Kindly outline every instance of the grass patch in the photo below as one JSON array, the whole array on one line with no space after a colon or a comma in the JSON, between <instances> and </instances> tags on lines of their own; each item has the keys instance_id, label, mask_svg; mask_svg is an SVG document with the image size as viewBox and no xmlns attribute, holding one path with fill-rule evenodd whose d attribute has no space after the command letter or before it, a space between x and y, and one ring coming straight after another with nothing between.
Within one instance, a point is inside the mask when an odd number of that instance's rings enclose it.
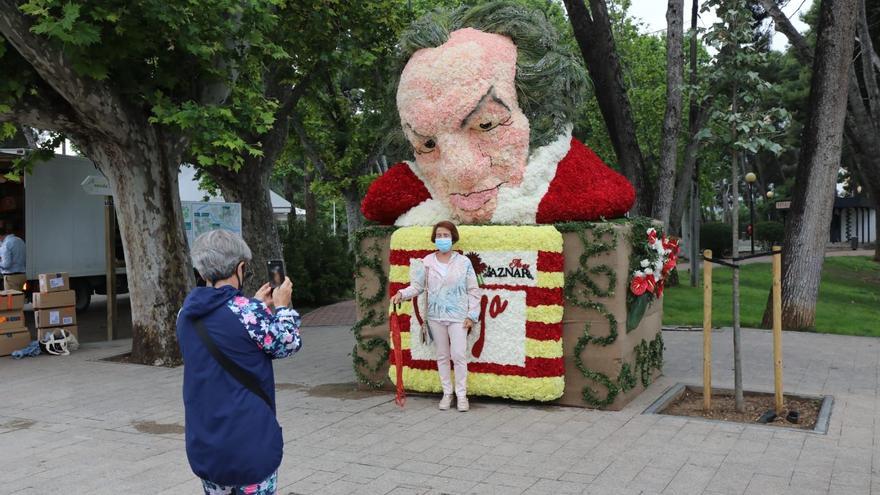
<instances>
[{"instance_id":1,"label":"grass patch","mask_svg":"<svg viewBox=\"0 0 880 495\"><path fill-rule=\"evenodd\" d=\"M880 336L880 264L867 257L828 257L824 262L816 315L816 331L822 333L870 336ZM772 282L771 263L743 265L740 276L741 322L744 327L760 327ZM698 288L688 286L686 274L682 273L680 279L684 283L677 287L671 287L664 291L664 324L702 326L703 318L703 297L702 278ZM732 326L732 269L716 265L713 270L713 326Z\"/></svg>"}]
</instances>

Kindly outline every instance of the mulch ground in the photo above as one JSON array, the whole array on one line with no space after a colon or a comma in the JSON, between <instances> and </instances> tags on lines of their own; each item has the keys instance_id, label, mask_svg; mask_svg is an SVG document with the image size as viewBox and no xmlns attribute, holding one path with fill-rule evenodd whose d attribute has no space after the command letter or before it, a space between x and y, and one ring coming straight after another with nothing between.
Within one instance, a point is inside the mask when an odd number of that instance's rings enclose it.
<instances>
[{"instance_id":1,"label":"mulch ground","mask_svg":"<svg viewBox=\"0 0 880 495\"><path fill-rule=\"evenodd\" d=\"M711 411L703 411L703 393L687 389L683 395L662 411L663 414L685 416L752 424L758 424L758 419L766 412L774 409L775 400L772 394L745 392L744 397L745 407L743 412L736 412L733 394L717 393L713 394ZM784 396L785 412L766 425L773 426L796 428L810 430L815 427L822 401L817 399L812 399L788 396ZM799 421L795 424L786 420L789 411L797 411L799 415Z\"/></svg>"}]
</instances>

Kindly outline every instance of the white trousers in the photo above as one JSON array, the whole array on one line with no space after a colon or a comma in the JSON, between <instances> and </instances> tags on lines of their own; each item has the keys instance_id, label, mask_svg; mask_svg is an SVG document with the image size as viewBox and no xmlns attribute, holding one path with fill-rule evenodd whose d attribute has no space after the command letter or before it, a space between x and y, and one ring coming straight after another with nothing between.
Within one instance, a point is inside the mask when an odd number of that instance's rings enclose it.
<instances>
[{"instance_id":1,"label":"white trousers","mask_svg":"<svg viewBox=\"0 0 880 495\"><path fill-rule=\"evenodd\" d=\"M449 395L453 393L453 387L451 378L450 359L454 366L455 382L455 394L459 397L465 397L467 393L467 331L464 327L462 322L454 322L429 320L436 347L438 370L444 395Z\"/></svg>"}]
</instances>

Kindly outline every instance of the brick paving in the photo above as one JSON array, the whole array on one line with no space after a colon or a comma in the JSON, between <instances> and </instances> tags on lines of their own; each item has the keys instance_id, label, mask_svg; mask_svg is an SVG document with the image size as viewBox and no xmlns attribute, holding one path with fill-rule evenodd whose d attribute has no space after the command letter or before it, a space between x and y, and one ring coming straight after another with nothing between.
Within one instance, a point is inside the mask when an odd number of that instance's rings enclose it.
<instances>
[{"instance_id":1,"label":"brick paving","mask_svg":"<svg viewBox=\"0 0 880 495\"><path fill-rule=\"evenodd\" d=\"M347 327L326 327L316 331L304 329L304 350L292 359L276 362L278 412L286 443L286 455L279 472L280 494L565 494L880 494L880 431L876 424L880 370L880 339L797 333L785 333L785 382L788 393L833 394L835 401L828 435L697 420L640 413L675 382L698 383L701 375L701 338L698 332L663 332L667 347L665 375L620 413L473 399L471 412L437 411L434 397L409 397L405 411L395 406L389 393L357 392L352 385L350 351L354 341ZM181 369L152 368L97 360L126 351L131 341L87 344L72 357L42 357L19 361L0 357L0 494L199 494L200 486L187 465L182 434ZM772 389L771 335L765 331L744 331L745 385L752 390ZM717 386L732 385L730 330L715 332L714 374Z\"/></svg>"},{"instance_id":2,"label":"brick paving","mask_svg":"<svg viewBox=\"0 0 880 495\"><path fill-rule=\"evenodd\" d=\"M303 316L303 326L353 326L357 320L357 310L355 300L348 300L315 309Z\"/></svg>"}]
</instances>

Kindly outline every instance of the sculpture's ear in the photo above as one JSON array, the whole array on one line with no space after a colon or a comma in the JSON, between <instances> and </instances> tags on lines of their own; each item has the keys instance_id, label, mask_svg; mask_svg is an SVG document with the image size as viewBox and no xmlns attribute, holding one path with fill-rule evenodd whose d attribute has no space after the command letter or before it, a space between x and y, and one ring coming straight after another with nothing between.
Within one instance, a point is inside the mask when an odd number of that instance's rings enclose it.
<instances>
[{"instance_id":1,"label":"sculpture's ear","mask_svg":"<svg viewBox=\"0 0 880 495\"><path fill-rule=\"evenodd\" d=\"M361 205L362 212L367 219L386 225L393 225L397 218L424 201L431 198L430 194L423 183L412 171L407 163L400 162L391 167L371 184Z\"/></svg>"}]
</instances>

